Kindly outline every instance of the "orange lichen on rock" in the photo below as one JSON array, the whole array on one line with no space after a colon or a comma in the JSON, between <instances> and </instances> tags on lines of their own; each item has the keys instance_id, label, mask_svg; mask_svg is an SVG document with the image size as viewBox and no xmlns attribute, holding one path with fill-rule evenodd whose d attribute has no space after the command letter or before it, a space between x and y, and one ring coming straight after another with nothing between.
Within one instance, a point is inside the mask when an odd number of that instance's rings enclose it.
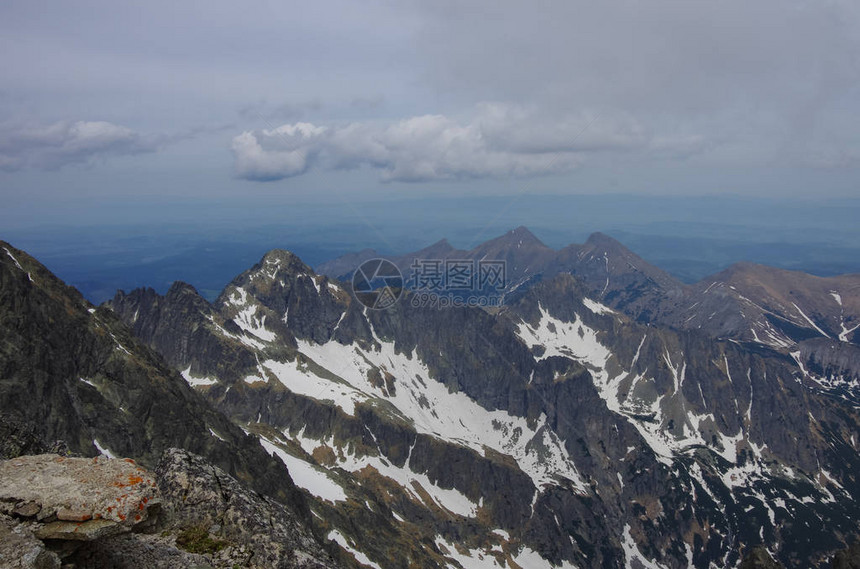
<instances>
[{"instance_id":1,"label":"orange lichen on rock","mask_svg":"<svg viewBox=\"0 0 860 569\"><path fill-rule=\"evenodd\" d=\"M147 518L148 506L159 502L159 494L154 475L130 461L99 457L95 459L87 458L61 457L54 455L33 455L10 461L0 461L0 501L25 504L37 501L41 506L34 514L40 512L41 518L49 518L53 515L57 521L69 524L94 521L119 524L127 527Z\"/></svg>"}]
</instances>

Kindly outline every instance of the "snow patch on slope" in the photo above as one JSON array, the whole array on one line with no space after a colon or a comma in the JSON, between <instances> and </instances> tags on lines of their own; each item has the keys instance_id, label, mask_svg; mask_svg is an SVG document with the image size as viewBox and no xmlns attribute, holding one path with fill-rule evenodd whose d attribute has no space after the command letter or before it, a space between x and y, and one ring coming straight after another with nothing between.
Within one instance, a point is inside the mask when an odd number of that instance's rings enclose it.
<instances>
[{"instance_id":1,"label":"snow patch on slope","mask_svg":"<svg viewBox=\"0 0 860 569\"><path fill-rule=\"evenodd\" d=\"M212 315L206 315L207 318L218 333L226 337L237 340L252 348L258 349L262 349L265 347L263 343L258 340L254 337L250 337L242 335L233 334L217 323Z\"/></svg>"},{"instance_id":2,"label":"snow patch on slope","mask_svg":"<svg viewBox=\"0 0 860 569\"><path fill-rule=\"evenodd\" d=\"M517 334L530 347L543 346L546 351L537 359L541 360L553 356L569 357L599 369L603 367L611 354L597 339L597 332L583 323L575 315L574 322L564 322L550 315L543 307L539 305L541 318L534 328L525 322L518 324Z\"/></svg>"},{"instance_id":3,"label":"snow patch on slope","mask_svg":"<svg viewBox=\"0 0 860 569\"><path fill-rule=\"evenodd\" d=\"M860 327L860 323L850 328L846 327L844 320L840 322L841 330L838 337L840 341L845 342L849 342L848 335L852 333Z\"/></svg>"},{"instance_id":4,"label":"snow patch on slope","mask_svg":"<svg viewBox=\"0 0 860 569\"><path fill-rule=\"evenodd\" d=\"M354 556L355 560L364 565L369 566L375 569L381 569L379 565L371 560L362 552L350 545L346 537L337 530L331 530L328 535L327 538L337 543L344 549Z\"/></svg>"},{"instance_id":5,"label":"snow patch on slope","mask_svg":"<svg viewBox=\"0 0 860 569\"><path fill-rule=\"evenodd\" d=\"M435 539L436 546L442 551L448 561L448 567L459 569L504 569L511 566L504 560L505 552L497 546L484 549L468 549L458 544L459 548L446 540L441 536L437 535ZM511 553L511 558L515 564L523 569L578 569L573 565L565 561L560 565L555 565L543 558L536 552L527 547L523 547L518 553Z\"/></svg>"},{"instance_id":6,"label":"snow patch on slope","mask_svg":"<svg viewBox=\"0 0 860 569\"><path fill-rule=\"evenodd\" d=\"M26 273L30 281L30 282L34 282L32 277L30 273L25 271L17 259L9 250L10 249L3 247L9 257L13 260L17 268Z\"/></svg>"},{"instance_id":7,"label":"snow patch on slope","mask_svg":"<svg viewBox=\"0 0 860 569\"><path fill-rule=\"evenodd\" d=\"M415 485L419 485L431 498L436 505L452 513L463 517L472 518L477 515L478 505L456 489L443 488L432 482L426 474L414 472L410 467L408 463L401 468L391 464L377 456L363 456L359 457L353 454L344 454L343 459L339 459L337 466L354 473L369 467L377 470L379 474L396 482L418 502L424 502Z\"/></svg>"},{"instance_id":8,"label":"snow patch on slope","mask_svg":"<svg viewBox=\"0 0 860 569\"><path fill-rule=\"evenodd\" d=\"M583 493L587 487L581 478L563 443L547 424L545 415L541 415L533 426L524 418L511 415L501 410L488 411L463 393L449 391L445 385L430 377L430 370L415 354L396 353L393 343L377 340L382 347L378 350L365 350L355 345L345 345L332 341L322 345L303 340L298 341L300 352L342 379L352 387L352 402L362 394L387 401L419 432L462 444L483 454L485 446L514 458L522 470L531 477L536 487L554 483L559 475L571 480ZM344 386L321 378L313 383L317 398L336 400ZM370 373L389 374L393 379L395 388L391 394L385 385L374 385L370 379ZM286 381L287 388L293 385L302 390L297 384Z\"/></svg>"},{"instance_id":9,"label":"snow patch on slope","mask_svg":"<svg viewBox=\"0 0 860 569\"><path fill-rule=\"evenodd\" d=\"M319 377L308 369L308 366L297 359L295 362L287 363L270 360L263 362L262 366L272 372L285 387L294 393L322 401L331 401L349 415L355 416L355 403L371 399L369 395L347 384Z\"/></svg>"},{"instance_id":10,"label":"snow patch on slope","mask_svg":"<svg viewBox=\"0 0 860 569\"><path fill-rule=\"evenodd\" d=\"M99 452L102 455L110 459L114 459L117 458L115 454L105 447L101 445L97 439L93 439L93 444Z\"/></svg>"},{"instance_id":11,"label":"snow patch on slope","mask_svg":"<svg viewBox=\"0 0 860 569\"><path fill-rule=\"evenodd\" d=\"M622 547L624 551L626 560L625 567L640 567L644 569L666 569L665 566L650 560L643 556L638 547L630 532L630 528L629 524L625 524L622 536Z\"/></svg>"},{"instance_id":12,"label":"snow patch on slope","mask_svg":"<svg viewBox=\"0 0 860 569\"><path fill-rule=\"evenodd\" d=\"M830 336L826 333L810 318L798 307L796 303L791 303L795 308L806 321L816 330L825 337L829 338Z\"/></svg>"},{"instance_id":13,"label":"snow patch on slope","mask_svg":"<svg viewBox=\"0 0 860 569\"><path fill-rule=\"evenodd\" d=\"M251 305L243 308L232 320L244 331L249 333L266 342L273 342L276 338L276 334L265 327L266 316L264 315L261 317L257 315L258 310L256 306Z\"/></svg>"},{"instance_id":14,"label":"snow patch on slope","mask_svg":"<svg viewBox=\"0 0 860 569\"><path fill-rule=\"evenodd\" d=\"M524 322L518 325L518 336L530 347L541 346L544 350L539 359L554 356L568 357L580 362L590 370L596 388L609 409L628 418L653 451L660 462L670 466L675 454L696 446L714 447L708 444L700 432L700 426L713 423L713 417L708 414L699 415L687 409L681 389L686 379L686 363L681 359L675 363L667 350L664 354L664 360L672 376L674 392L647 399L638 396L636 392L653 392L654 378L643 374L632 375L631 371L608 365L614 355L598 340L598 333L587 325L575 313L572 322L565 322L551 315L543 306L539 304L540 320L533 326ZM679 426L680 434L669 433L664 427L668 419L666 415L668 410L679 405L683 419ZM734 453L734 438L722 436L721 440L727 445L715 450L727 457ZM631 365L631 369L638 360L645 337L642 338ZM606 370L609 366L616 370L613 375Z\"/></svg>"},{"instance_id":15,"label":"snow patch on slope","mask_svg":"<svg viewBox=\"0 0 860 569\"><path fill-rule=\"evenodd\" d=\"M317 497L331 502L346 501L347 497L342 487L333 481L326 472L288 453L267 438L260 437L260 444L271 454L278 457L284 463L296 485L306 490Z\"/></svg>"},{"instance_id":16,"label":"snow patch on slope","mask_svg":"<svg viewBox=\"0 0 860 569\"><path fill-rule=\"evenodd\" d=\"M208 377L195 377L190 374L191 367L190 365L185 369L180 372L182 376L185 380L191 387L204 386L209 386L213 385L218 382L216 379Z\"/></svg>"},{"instance_id":17,"label":"snow patch on slope","mask_svg":"<svg viewBox=\"0 0 860 569\"><path fill-rule=\"evenodd\" d=\"M599 315L610 314L617 314L617 312L606 306L587 297L583 299L583 304L590 310L594 313Z\"/></svg>"}]
</instances>

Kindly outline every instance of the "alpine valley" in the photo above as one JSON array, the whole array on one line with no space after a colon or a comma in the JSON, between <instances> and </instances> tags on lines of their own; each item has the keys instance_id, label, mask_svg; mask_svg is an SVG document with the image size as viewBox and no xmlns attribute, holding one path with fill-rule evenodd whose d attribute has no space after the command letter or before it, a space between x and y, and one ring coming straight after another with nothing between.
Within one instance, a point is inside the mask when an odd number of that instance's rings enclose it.
<instances>
[{"instance_id":1,"label":"alpine valley","mask_svg":"<svg viewBox=\"0 0 860 569\"><path fill-rule=\"evenodd\" d=\"M24 252L0 242L0 415L41 441L64 440L74 454L128 456L151 468L170 446L195 453L276 506L294 536L284 550L308 563L281 566L479 569L604 568L665 569L751 566L752 552L791 567L828 567L834 554L860 539L860 274L826 278L743 263L689 286L651 265L605 234L594 234L585 242L554 251L522 227L469 250L457 250L445 240L420 251L391 259L407 276L415 259L502 260L507 270L502 305L492 308L415 306L409 292L388 310L371 310L357 301L347 280L358 264L377 255L363 250L312 269L288 251L272 250L209 302L190 285L176 281L164 296L148 288L119 293L102 307L93 307Z\"/></svg>"}]
</instances>

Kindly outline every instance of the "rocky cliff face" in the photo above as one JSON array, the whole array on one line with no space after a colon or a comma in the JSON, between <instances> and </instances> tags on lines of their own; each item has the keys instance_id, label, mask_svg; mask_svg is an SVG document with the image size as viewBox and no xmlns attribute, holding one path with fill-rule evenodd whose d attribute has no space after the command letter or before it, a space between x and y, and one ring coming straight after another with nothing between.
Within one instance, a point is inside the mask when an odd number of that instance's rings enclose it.
<instances>
[{"instance_id":1,"label":"rocky cliff face","mask_svg":"<svg viewBox=\"0 0 860 569\"><path fill-rule=\"evenodd\" d=\"M471 308L415 308L405 298L389 310L375 311L361 307L341 284L318 275L289 253L274 250L229 285L212 305L186 285L175 285L163 298L146 289L118 294L108 305L142 340L161 353L205 397L245 429L258 434L267 450L288 465L329 535L362 564L382 567L505 566L700 567L737 565L742 547L766 543L787 566L815 566L857 532L860 418L851 401L837 397L793 355L639 321L650 311L633 274L645 274L649 294L682 295L672 281L625 256L615 260L605 239L595 238L578 262L596 267L593 275L582 280L563 273L537 280L520 298L494 314ZM617 291L617 310L599 300L598 277L606 291ZM835 369L843 359L821 360L821 369ZM610 270L610 282L597 270L598 260Z\"/></svg>"},{"instance_id":2,"label":"rocky cliff face","mask_svg":"<svg viewBox=\"0 0 860 569\"><path fill-rule=\"evenodd\" d=\"M145 467L154 468L163 452L170 447L184 448L201 456L251 488L280 502L300 524L310 526L311 518L305 498L292 481L283 464L264 450L255 437L249 435L209 404L155 352L141 343L110 309L92 307L79 293L58 279L27 254L0 241L0 431L3 435L3 458L53 450L85 457L110 456L133 458ZM185 307L188 314L196 313L194 307Z\"/></svg>"}]
</instances>

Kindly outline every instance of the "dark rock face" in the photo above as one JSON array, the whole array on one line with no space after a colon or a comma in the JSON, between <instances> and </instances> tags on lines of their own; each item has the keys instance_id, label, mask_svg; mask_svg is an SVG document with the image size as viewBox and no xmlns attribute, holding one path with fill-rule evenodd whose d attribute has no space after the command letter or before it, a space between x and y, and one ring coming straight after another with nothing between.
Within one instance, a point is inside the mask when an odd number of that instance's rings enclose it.
<instances>
[{"instance_id":1,"label":"dark rock face","mask_svg":"<svg viewBox=\"0 0 860 569\"><path fill-rule=\"evenodd\" d=\"M745 544L763 539L781 543L780 555L791 566L809 564L809 556L839 546L830 527L813 539L807 527L799 531L790 529L812 512L796 512L795 522L782 517L778 509L769 522L762 518L748 525L742 521L760 506L770 507L768 500L777 498L776 488L794 486L793 492L808 492L823 457L848 492L839 504L817 506L842 511L839 531L856 532L850 519L856 515L856 479L851 471L857 467L856 442L850 434L860 426L855 408L821 395L816 381L802 373L793 359L772 351L754 352L734 342L714 341L705 334L644 326L614 314L583 309L579 285L571 277L561 276L537 286L509 311L536 327L542 311L565 321L579 322L581 331L597 330L596 338L611 354L603 366L603 372L613 376L615 365L627 370L605 384L613 389L603 389L600 370L589 367L606 404L619 409L649 442L639 446L658 450L650 438L661 432L669 436L663 443L676 448L685 448L686 458L672 460L676 473L661 472L661 465L642 459L633 478L638 487L630 499L643 500L646 496L657 497L664 511L662 528L650 541L658 544L667 532L685 532L685 528L709 525L721 527ZM601 426L596 401L581 394L555 407L571 411L568 416L585 417L581 430L559 425L559 434L568 441L585 433L590 456L599 448L607 454L603 464L618 464L637 433L618 437L618 444L610 445L606 434L622 427L611 422L611 414ZM793 477L784 478L775 471L751 478L744 472L763 459L758 449L766 449L766 459L810 474L803 483ZM703 549L732 547L721 536L703 537ZM612 484L612 470L592 474L601 486ZM589 365L587 351L572 353ZM630 483L625 478L621 496L628 495ZM808 500L818 502L825 496L815 493ZM701 494L711 491L713 501L702 499ZM822 438L840 443L822 444ZM620 472L631 472L625 463ZM648 481L639 471L649 472ZM670 511L677 517L668 521ZM694 552L695 563L702 562Z\"/></svg>"},{"instance_id":2,"label":"dark rock face","mask_svg":"<svg viewBox=\"0 0 860 569\"><path fill-rule=\"evenodd\" d=\"M797 346L798 351L795 356L823 391L850 402L856 406L860 404L860 345L825 338L816 338L800 342Z\"/></svg>"},{"instance_id":3,"label":"dark rock face","mask_svg":"<svg viewBox=\"0 0 860 569\"><path fill-rule=\"evenodd\" d=\"M773 559L766 549L762 547L756 547L748 554L740 565L740 569L784 569L783 565L773 560Z\"/></svg>"},{"instance_id":4,"label":"dark rock face","mask_svg":"<svg viewBox=\"0 0 860 569\"><path fill-rule=\"evenodd\" d=\"M3 438L3 455L9 457L34 452L41 452L54 445L50 441L64 440L70 453L91 458L102 452L133 459L152 469L165 449L172 447L184 448L200 455L250 487L281 502L305 524L310 525L310 515L303 494L297 490L282 463L264 451L256 438L249 436L196 393L160 356L140 342L112 310L94 307L28 255L0 241L0 416L0 431L11 436ZM172 307L190 301L184 308L187 314L196 314L195 295L177 286L171 297ZM185 319L177 316L176 329Z\"/></svg>"},{"instance_id":5,"label":"dark rock face","mask_svg":"<svg viewBox=\"0 0 860 569\"><path fill-rule=\"evenodd\" d=\"M13 458L28 454L40 454L50 451L51 446L41 437L34 425L23 423L11 416L0 414L0 460Z\"/></svg>"},{"instance_id":6,"label":"dark rock face","mask_svg":"<svg viewBox=\"0 0 860 569\"><path fill-rule=\"evenodd\" d=\"M76 569L100 569L106 567L117 569L133 569L141 567L156 569L214 569L223 567L232 569L231 565L215 565L206 556L187 552L176 546L174 535L162 537L156 534L133 533L121 535L93 542L77 550L71 558Z\"/></svg>"},{"instance_id":7,"label":"dark rock face","mask_svg":"<svg viewBox=\"0 0 860 569\"><path fill-rule=\"evenodd\" d=\"M275 251L230 284L215 303L138 291L117 295L109 305L176 368L191 371L189 380L214 404L318 481L305 485L314 512L326 521L329 531L382 567L440 567L454 562L453 543L473 555L528 555L528 550L555 564L620 567L657 562L667 567L737 566L741 544L768 543L787 566L815 566L827 553L845 546L836 535L857 535L860 458L860 418L848 401L831 397L794 357L766 346L717 340L704 331L675 329L644 321L670 314L687 293L670 278L619 249L617 242L598 234L581 249L565 252L585 276L546 276L497 313L465 308L415 308L407 297L387 311L364 310L343 287L319 276L286 252ZM841 364L843 356L826 361L818 356L824 370ZM532 248L544 250L525 235L514 236ZM436 253L460 255L441 243ZM462 415L446 424L450 408ZM336 485L340 491L320 492L320 486ZM225 363L217 354L234 353Z\"/></svg>"},{"instance_id":8,"label":"dark rock face","mask_svg":"<svg viewBox=\"0 0 860 569\"><path fill-rule=\"evenodd\" d=\"M139 289L124 297L125 301L121 307L110 305L122 319L126 321L138 337L150 338L150 344L157 347L160 354L171 364L200 358L216 364L213 370L219 377L229 373L230 369L254 366L253 354L240 341L226 342L216 333L217 327L223 326L226 330L236 333L242 333L236 324L219 317L206 300L202 298L192 286L178 282L171 287L163 299L151 289ZM192 364L189 374L193 376L201 376L201 370Z\"/></svg>"},{"instance_id":9,"label":"dark rock face","mask_svg":"<svg viewBox=\"0 0 860 569\"><path fill-rule=\"evenodd\" d=\"M842 551L837 552L834 556L831 563L832 569L860 569L860 543L855 543L854 545Z\"/></svg>"}]
</instances>

